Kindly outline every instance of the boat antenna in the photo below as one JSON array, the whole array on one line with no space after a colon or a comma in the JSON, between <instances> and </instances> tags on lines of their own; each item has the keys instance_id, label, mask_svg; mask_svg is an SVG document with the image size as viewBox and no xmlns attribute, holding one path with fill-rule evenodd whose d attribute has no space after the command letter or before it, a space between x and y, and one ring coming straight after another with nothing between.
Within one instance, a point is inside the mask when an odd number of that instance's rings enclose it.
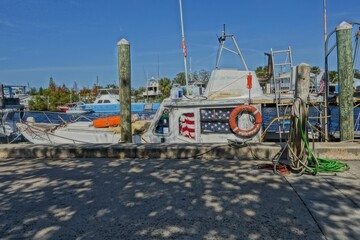
<instances>
[{"instance_id":1,"label":"boat antenna","mask_svg":"<svg viewBox=\"0 0 360 240\"><path fill-rule=\"evenodd\" d=\"M187 56L187 52L185 40L184 29L183 21L182 6L182 0L179 0L180 12L181 29L182 35L182 45L184 60L185 77L186 83L186 91L188 95L188 81L187 64L186 58Z\"/></svg>"},{"instance_id":2,"label":"boat antenna","mask_svg":"<svg viewBox=\"0 0 360 240\"><path fill-rule=\"evenodd\" d=\"M226 34L225 31L225 24L223 24L223 29L222 34L219 38L218 36L219 46L217 56L217 58L215 68L218 69L219 67L220 61L222 54L223 50L226 50L239 56L241 60L246 71L248 71L248 68L246 63L238 46L234 36L233 34ZM225 46L225 41L227 37L230 37L236 49L236 51L233 50L226 47Z\"/></svg>"}]
</instances>

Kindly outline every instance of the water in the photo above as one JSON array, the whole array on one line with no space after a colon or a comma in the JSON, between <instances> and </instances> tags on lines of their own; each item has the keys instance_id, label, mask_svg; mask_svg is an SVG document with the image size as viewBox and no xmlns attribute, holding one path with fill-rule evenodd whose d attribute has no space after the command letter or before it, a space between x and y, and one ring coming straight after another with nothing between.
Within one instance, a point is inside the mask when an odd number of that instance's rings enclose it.
<instances>
[{"instance_id":1,"label":"water","mask_svg":"<svg viewBox=\"0 0 360 240\"><path fill-rule=\"evenodd\" d=\"M92 113L81 116L71 115L65 113L59 112L25 112L21 119L25 120L29 117L34 117L35 122L54 123L60 124L71 121L91 121L97 118L114 115L118 115L120 113ZM339 106L331 106L329 109L329 115L331 115L331 119L329 123L329 129L330 133L332 133L339 130ZM272 119L277 117L275 107L263 107L262 110L263 126L264 130L270 123ZM148 120L152 119L155 115L156 111L145 111L141 112L133 112L132 117L139 120ZM15 122L20 120L20 114L16 113L12 120L8 120L7 123L15 129L16 129ZM314 107L310 107L309 112L309 116L317 116L318 112ZM360 113L360 108L358 107L354 109L354 122L356 121ZM277 122L274 122L270 127L268 131L277 131L278 127ZM317 124L318 119L309 119L310 123L313 125ZM7 142L11 140L18 135L16 133L15 136L12 136L4 141L2 142ZM290 123L287 119L284 125L288 128Z\"/></svg>"},{"instance_id":2,"label":"water","mask_svg":"<svg viewBox=\"0 0 360 240\"><path fill-rule=\"evenodd\" d=\"M332 132L339 131L339 107L337 106L330 106L329 109L329 115L331 115L331 118L329 122L329 131ZM270 123L272 119L277 117L277 112L275 107L263 107L262 109L263 123L263 127L266 128ZM309 110L309 117L317 117L318 114L318 110L314 107L310 107ZM360 113L360 108L358 107L354 109L354 124L356 120ZM277 131L278 127L277 122L274 122L270 128L269 127L269 131ZM312 125L316 125L318 121L318 119L309 119L309 121ZM290 124L289 120L286 120L286 125ZM287 112L291 111L291 109L290 108Z\"/></svg>"}]
</instances>

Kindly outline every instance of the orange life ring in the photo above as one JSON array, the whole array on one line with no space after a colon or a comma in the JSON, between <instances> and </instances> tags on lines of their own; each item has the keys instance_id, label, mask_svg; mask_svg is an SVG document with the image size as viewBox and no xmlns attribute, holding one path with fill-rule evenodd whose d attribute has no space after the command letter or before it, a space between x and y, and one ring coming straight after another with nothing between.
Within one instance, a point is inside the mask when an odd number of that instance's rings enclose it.
<instances>
[{"instance_id":1,"label":"orange life ring","mask_svg":"<svg viewBox=\"0 0 360 240\"><path fill-rule=\"evenodd\" d=\"M261 127L262 123L262 118L260 113L256 107L249 105L239 105L238 107L234 108L234 110L230 113L229 124L231 129L234 134L240 136L240 137L249 138L255 136L259 131ZM238 127L237 121L237 117L243 113L243 112L247 112L252 115L254 116L255 120L254 126L252 128L248 129L245 130Z\"/></svg>"}]
</instances>

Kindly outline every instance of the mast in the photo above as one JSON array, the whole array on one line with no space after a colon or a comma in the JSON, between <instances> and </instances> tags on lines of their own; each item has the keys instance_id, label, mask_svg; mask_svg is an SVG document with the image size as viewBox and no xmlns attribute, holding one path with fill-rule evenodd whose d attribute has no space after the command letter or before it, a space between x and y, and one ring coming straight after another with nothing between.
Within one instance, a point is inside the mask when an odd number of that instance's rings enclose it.
<instances>
[{"instance_id":1,"label":"mast","mask_svg":"<svg viewBox=\"0 0 360 240\"><path fill-rule=\"evenodd\" d=\"M179 0L180 10L180 19L181 23L182 41L182 46L184 58L184 65L185 73L186 87L186 91L188 95L188 80L187 65L186 56L187 58L187 53L185 40L184 29L183 22L182 5L182 0Z\"/></svg>"},{"instance_id":2,"label":"mast","mask_svg":"<svg viewBox=\"0 0 360 240\"><path fill-rule=\"evenodd\" d=\"M325 90L323 96L324 110L323 115L324 113L324 117L322 121L322 125L325 133L324 138L325 141L328 141L328 133L329 129L328 122L328 97L329 93L328 72L328 65L327 58L328 54L327 41L327 25L326 6L326 0L323 0L323 11L324 31L324 36L325 56L325 73L324 82Z\"/></svg>"}]
</instances>

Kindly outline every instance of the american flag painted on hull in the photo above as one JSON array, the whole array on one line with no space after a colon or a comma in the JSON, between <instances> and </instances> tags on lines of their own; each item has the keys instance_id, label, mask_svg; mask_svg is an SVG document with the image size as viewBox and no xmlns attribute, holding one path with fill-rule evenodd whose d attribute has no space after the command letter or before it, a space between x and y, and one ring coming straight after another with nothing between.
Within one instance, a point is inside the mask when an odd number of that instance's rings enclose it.
<instances>
[{"instance_id":1,"label":"american flag painted on hull","mask_svg":"<svg viewBox=\"0 0 360 240\"><path fill-rule=\"evenodd\" d=\"M194 113L184 113L180 118L180 123L179 130L181 135L187 138L196 140L195 139L195 120Z\"/></svg>"},{"instance_id":2,"label":"american flag painted on hull","mask_svg":"<svg viewBox=\"0 0 360 240\"><path fill-rule=\"evenodd\" d=\"M201 109L201 127L202 133L229 133L230 131L228 120L229 120L229 116L232 110L233 109Z\"/></svg>"}]
</instances>

